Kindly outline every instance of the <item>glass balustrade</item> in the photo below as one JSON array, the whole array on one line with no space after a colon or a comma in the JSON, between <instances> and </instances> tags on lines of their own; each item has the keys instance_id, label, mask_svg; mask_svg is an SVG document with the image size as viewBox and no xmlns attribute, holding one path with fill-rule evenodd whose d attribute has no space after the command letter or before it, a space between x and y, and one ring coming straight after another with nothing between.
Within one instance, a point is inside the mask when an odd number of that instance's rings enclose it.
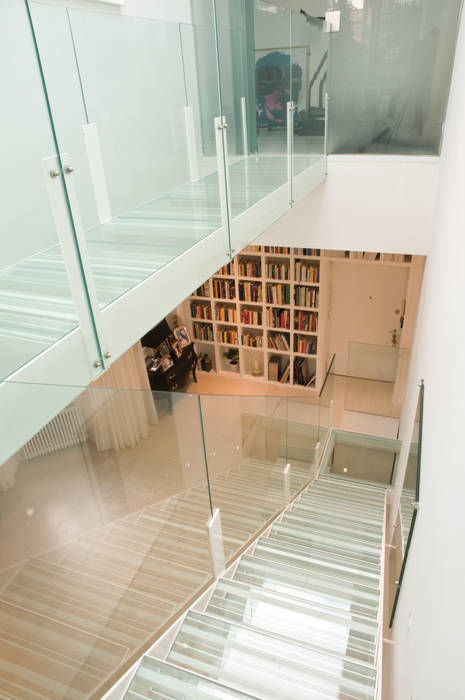
<instances>
[{"instance_id":1,"label":"glass balustrade","mask_svg":"<svg viewBox=\"0 0 465 700\"><path fill-rule=\"evenodd\" d=\"M287 396L227 396L89 387L16 383L11 381L4 384L12 411L2 426L0 477L0 594L2 683L18 692L53 697L73 692L78 699L103 692L218 575L217 559L208 534L212 516L219 508L221 523L221 571L314 477L319 463L315 444L322 436L317 405L299 406ZM53 408L59 404L66 407L56 416ZM37 414L35 423L28 415Z\"/></svg>"},{"instance_id":2,"label":"glass balustrade","mask_svg":"<svg viewBox=\"0 0 465 700\"><path fill-rule=\"evenodd\" d=\"M399 597L419 506L420 494L421 448L422 436L423 409L424 393L424 385L422 380L419 389L415 417L412 433L407 455L407 460L403 477L399 472L399 479L402 478L402 482L400 492L394 491L394 506L397 510L394 539L389 564L390 593L391 597L390 602L391 614L389 627L392 627Z\"/></svg>"},{"instance_id":3,"label":"glass balustrade","mask_svg":"<svg viewBox=\"0 0 465 700\"><path fill-rule=\"evenodd\" d=\"M301 57L321 53L322 26L304 22L293 40L290 11L264 2L193 2L192 25L118 13L113 7L92 11L29 0L22 7L2 9L7 36L3 44L5 55L15 54L22 80L4 76L4 91L11 107L3 115L3 132L9 136L3 189L7 194L2 216L6 240L1 274L3 339L1 377L7 377L65 337L80 367L78 383L89 382L225 261L233 248L241 249L291 206L293 178L312 166L314 154L320 150L289 108L293 99L309 102L307 82L315 64L307 65L299 97L291 84L292 71L302 71ZM304 159L292 152L294 131L303 147ZM155 300L150 319L143 301L149 296ZM48 378L41 371L26 375L31 380ZM10 46L12 33L19 37L14 47ZM308 191L317 183L308 181ZM50 355L45 363L54 366Z\"/></svg>"},{"instance_id":4,"label":"glass balustrade","mask_svg":"<svg viewBox=\"0 0 465 700\"><path fill-rule=\"evenodd\" d=\"M59 162L47 95L44 91L40 66L25 3L2 3L0 13L2 91L6 101L0 119L3 142L3 157L1 181L2 203L0 210L0 226L2 233L2 249L0 269L0 381L20 369L59 341L74 366L72 372L64 373L65 382L77 376L82 384L91 381L95 373L92 362L99 359L99 348L91 319L86 286L81 274L80 260ZM50 367L41 366L42 377L50 376ZM10 70L14 61L15 71Z\"/></svg>"},{"instance_id":5,"label":"glass balustrade","mask_svg":"<svg viewBox=\"0 0 465 700\"><path fill-rule=\"evenodd\" d=\"M221 226L220 198L215 154L209 173L202 157L202 137L208 142L214 134L213 116L218 114L219 106L213 36L199 27L30 2L41 57L54 112L60 149L69 150L70 160L75 164L75 183L91 271L99 308L103 308ZM200 66L209 65L209 76L216 91L208 121L202 116L196 65L196 48L200 43L206 55Z\"/></svg>"}]
</instances>

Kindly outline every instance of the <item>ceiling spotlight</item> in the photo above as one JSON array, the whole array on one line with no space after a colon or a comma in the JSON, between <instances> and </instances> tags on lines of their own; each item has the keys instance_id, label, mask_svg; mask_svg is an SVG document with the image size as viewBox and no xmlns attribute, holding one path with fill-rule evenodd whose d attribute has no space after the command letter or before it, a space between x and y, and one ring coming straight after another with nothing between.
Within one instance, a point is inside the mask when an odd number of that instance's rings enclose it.
<instances>
[{"instance_id":1,"label":"ceiling spotlight","mask_svg":"<svg viewBox=\"0 0 465 700\"><path fill-rule=\"evenodd\" d=\"M350 470L349 469L346 465L346 467L343 467L343 472L346 473Z\"/></svg>"}]
</instances>

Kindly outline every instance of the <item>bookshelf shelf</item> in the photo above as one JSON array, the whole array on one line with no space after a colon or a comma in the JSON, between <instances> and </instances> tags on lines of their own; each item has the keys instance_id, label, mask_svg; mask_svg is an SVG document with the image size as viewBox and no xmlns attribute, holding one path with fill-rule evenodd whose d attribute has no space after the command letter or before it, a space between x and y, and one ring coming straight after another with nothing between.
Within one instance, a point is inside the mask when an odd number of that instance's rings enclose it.
<instances>
[{"instance_id":1,"label":"bookshelf shelf","mask_svg":"<svg viewBox=\"0 0 465 700\"><path fill-rule=\"evenodd\" d=\"M185 302L186 315L192 328L198 327L198 334L213 335L213 340L198 339L192 331L193 340L203 351L210 355L212 371L221 375L280 385L293 386L314 394L321 389L325 376L328 335L327 329L330 298L331 273L334 263L384 265L407 267L412 266L412 256L353 251L292 248L277 246L248 246L199 288ZM191 317L191 302L211 305L211 319ZM224 357L225 349L237 349L239 356L237 371L231 370ZM236 343L227 343L220 340L222 333L235 333ZM221 308L236 321L220 320ZM314 331L295 328L299 323L318 329ZM244 320L248 309L255 323L248 324ZM280 347L269 347L270 338ZM307 346L311 353L297 352ZM247 301L243 296L256 297ZM209 313L200 307L199 313ZM277 299L288 302L279 304ZM281 277L269 275L286 275Z\"/></svg>"}]
</instances>

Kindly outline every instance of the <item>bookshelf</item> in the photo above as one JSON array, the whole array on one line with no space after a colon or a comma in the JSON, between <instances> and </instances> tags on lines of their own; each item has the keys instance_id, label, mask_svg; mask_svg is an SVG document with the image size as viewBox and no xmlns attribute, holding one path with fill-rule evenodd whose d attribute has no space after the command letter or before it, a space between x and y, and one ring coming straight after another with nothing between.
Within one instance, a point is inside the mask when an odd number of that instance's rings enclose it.
<instances>
[{"instance_id":1,"label":"bookshelf","mask_svg":"<svg viewBox=\"0 0 465 700\"><path fill-rule=\"evenodd\" d=\"M411 256L368 252L327 250L265 246L249 246L208 280L185 301L185 313L199 356L207 354L211 360L212 371L221 375L304 388L312 394L320 391L326 372L328 334L327 330L332 262L410 266ZM223 354L232 348L238 351L238 361L231 364Z\"/></svg>"}]
</instances>

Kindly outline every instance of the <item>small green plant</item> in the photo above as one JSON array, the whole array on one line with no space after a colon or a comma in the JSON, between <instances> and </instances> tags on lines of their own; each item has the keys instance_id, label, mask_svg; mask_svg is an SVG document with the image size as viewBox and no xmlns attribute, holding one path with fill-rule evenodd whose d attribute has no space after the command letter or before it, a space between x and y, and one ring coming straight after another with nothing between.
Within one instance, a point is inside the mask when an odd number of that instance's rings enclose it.
<instances>
[{"instance_id":1,"label":"small green plant","mask_svg":"<svg viewBox=\"0 0 465 700\"><path fill-rule=\"evenodd\" d=\"M238 349L233 348L229 348L224 352L224 356L230 363L234 363L238 362L239 358L239 353Z\"/></svg>"}]
</instances>

